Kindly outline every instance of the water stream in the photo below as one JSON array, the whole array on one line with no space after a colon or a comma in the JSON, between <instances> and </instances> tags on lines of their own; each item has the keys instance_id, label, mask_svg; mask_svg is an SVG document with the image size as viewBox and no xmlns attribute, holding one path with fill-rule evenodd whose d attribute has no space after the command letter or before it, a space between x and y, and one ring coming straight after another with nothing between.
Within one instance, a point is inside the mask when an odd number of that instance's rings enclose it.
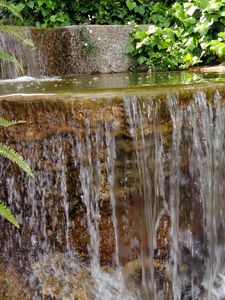
<instances>
[{"instance_id":1,"label":"water stream","mask_svg":"<svg viewBox=\"0 0 225 300\"><path fill-rule=\"evenodd\" d=\"M5 32L0 29L0 53L6 58L0 60L0 79L14 79L19 77L23 75L32 76L38 78L41 74L39 65L41 58L40 54L35 47L33 41L31 31L29 28L23 29L19 28L13 29L9 26L5 26ZM17 60L18 63L13 62L12 60Z\"/></svg>"},{"instance_id":2,"label":"water stream","mask_svg":"<svg viewBox=\"0 0 225 300\"><path fill-rule=\"evenodd\" d=\"M120 86L121 76L114 87L105 88L104 77L100 85L101 76L89 77L83 87L75 88L77 79L60 79L32 81L40 89L32 94L32 86L26 86L30 81L23 81L23 93L16 89L17 81L2 81L0 85L2 92L0 103L1 114L8 119L21 119L27 122L0 132L0 140L8 143L24 156L34 171L36 180L29 178L4 158L0 157L0 198L11 207L21 225L19 230L1 219L1 230L0 299L64 300L83 299L114 300L145 300L196 299L219 300L225 298L225 201L225 153L225 97L224 80L220 77L219 82L214 82L215 77L201 77L199 83L169 85L168 81L161 82L160 86L155 84L153 79L143 84L144 76L133 77L126 88ZM91 80L95 89L85 87Z\"/></svg>"}]
</instances>

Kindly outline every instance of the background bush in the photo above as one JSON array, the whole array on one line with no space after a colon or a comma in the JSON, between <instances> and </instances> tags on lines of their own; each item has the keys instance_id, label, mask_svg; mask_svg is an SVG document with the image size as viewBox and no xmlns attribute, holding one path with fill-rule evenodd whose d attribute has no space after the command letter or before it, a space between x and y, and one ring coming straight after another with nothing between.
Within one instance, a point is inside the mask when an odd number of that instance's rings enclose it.
<instances>
[{"instance_id":1,"label":"background bush","mask_svg":"<svg viewBox=\"0 0 225 300\"><path fill-rule=\"evenodd\" d=\"M177 1L172 5L166 9L163 15L159 12L163 9L163 4L155 3L153 6L150 22L152 25L147 29L138 29L138 26L134 27L131 34L132 38L132 42L127 46L127 52L132 56L133 60L132 69L142 66L146 66L152 70L164 70L187 69L188 67L203 63L208 64L225 62L225 0L187 0L185 1Z\"/></svg>"},{"instance_id":2,"label":"background bush","mask_svg":"<svg viewBox=\"0 0 225 300\"><path fill-rule=\"evenodd\" d=\"M152 4L156 2L164 3L165 6L175 1L134 0L101 0L99 1L93 0L27 0L23 1L19 0L8 1L15 5L16 9L20 12L23 17L23 22L9 15L3 11L1 19L5 22L12 23L18 25L28 25L42 27L52 27L65 26L77 24L127 24L130 20L140 24L148 24L150 20Z\"/></svg>"},{"instance_id":3,"label":"background bush","mask_svg":"<svg viewBox=\"0 0 225 300\"><path fill-rule=\"evenodd\" d=\"M96 0L23 0L12 0L8 3L24 18L19 19L2 8L0 12L0 19L3 24L25 25L43 27L55 27L72 25L77 24L126 24L130 22L134 24L151 24L148 29L139 29L137 26L133 28L131 35L131 42L127 47L127 51L133 59L132 70L143 66L152 70L179 69L185 69L200 63L208 64L225 62L225 0L179 0L175 1L171 0L160 1L152 0L101 0L97 2Z\"/></svg>"}]
</instances>

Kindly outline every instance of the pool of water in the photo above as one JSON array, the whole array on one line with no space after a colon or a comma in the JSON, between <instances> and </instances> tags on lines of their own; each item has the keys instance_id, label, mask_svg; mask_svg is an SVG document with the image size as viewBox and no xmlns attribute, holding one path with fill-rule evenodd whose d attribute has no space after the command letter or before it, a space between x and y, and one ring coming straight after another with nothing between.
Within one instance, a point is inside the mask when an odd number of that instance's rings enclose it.
<instances>
[{"instance_id":1,"label":"pool of water","mask_svg":"<svg viewBox=\"0 0 225 300\"><path fill-rule=\"evenodd\" d=\"M71 77L52 77L50 78L46 77L36 78L24 76L16 79L0 80L0 95L19 94L31 94L62 93L66 92L77 93L89 93L105 91L111 91L124 89L145 88L145 89L152 88L169 87L179 85L207 84L216 83L225 83L225 73L216 73L208 72L202 73L183 71L181 72L165 72L143 73L130 73L112 74L90 75L79 75Z\"/></svg>"}]
</instances>

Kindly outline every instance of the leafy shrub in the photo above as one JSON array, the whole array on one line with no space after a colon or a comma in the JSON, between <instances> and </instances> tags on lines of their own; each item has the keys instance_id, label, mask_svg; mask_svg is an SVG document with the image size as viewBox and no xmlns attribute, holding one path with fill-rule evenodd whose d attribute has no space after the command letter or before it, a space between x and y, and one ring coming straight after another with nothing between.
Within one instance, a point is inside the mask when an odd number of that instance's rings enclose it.
<instances>
[{"instance_id":1,"label":"leafy shrub","mask_svg":"<svg viewBox=\"0 0 225 300\"><path fill-rule=\"evenodd\" d=\"M13 0L11 1L22 16L24 21L21 21L17 19L13 19L14 23L18 25L29 25L43 27L51 27L66 26L76 24L81 24L85 23L90 24L127 24L130 20L140 24L148 24L151 13L151 5L157 1L151 0L102 0L98 1L92 0L86 1L88 0L64 0L60 1L56 0L26 0L22 1L18 0ZM169 2L168 3L172 2L168 0L160 2Z\"/></svg>"},{"instance_id":2,"label":"leafy shrub","mask_svg":"<svg viewBox=\"0 0 225 300\"><path fill-rule=\"evenodd\" d=\"M144 65L153 70L176 69L185 69L189 67L203 62L206 64L218 62L223 62L225 59L225 36L224 32L225 26L225 0L188 0L180 2L178 1L168 8L159 3L154 3L152 10L152 15L150 21L151 24L148 29L141 29L136 26L133 29L131 35L132 41L127 47L127 51L133 59L132 69ZM163 16L161 13L164 8L165 13Z\"/></svg>"}]
</instances>

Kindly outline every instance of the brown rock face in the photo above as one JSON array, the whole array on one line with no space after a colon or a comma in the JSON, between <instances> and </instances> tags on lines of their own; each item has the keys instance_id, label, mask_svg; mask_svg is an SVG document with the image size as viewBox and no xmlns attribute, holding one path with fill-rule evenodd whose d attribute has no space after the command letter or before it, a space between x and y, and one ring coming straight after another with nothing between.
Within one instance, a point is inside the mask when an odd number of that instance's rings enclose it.
<instances>
[{"instance_id":1,"label":"brown rock face","mask_svg":"<svg viewBox=\"0 0 225 300\"><path fill-rule=\"evenodd\" d=\"M177 243L190 252L188 246L182 241L190 231L197 243L205 239L200 216L203 210L199 197L199 186L194 185L194 178L189 167L194 165L189 159L194 146L190 146L193 132L193 127L188 118L192 112L188 106L193 97L194 87L170 92L172 97L168 99L168 91L159 88L149 96L149 91L143 90L137 97L132 90L125 96L121 91L112 95L102 93L91 95L79 94L19 96L1 97L0 105L1 115L10 120L26 120L25 124L11 127L0 131L0 142L6 142L24 156L35 173L35 180L30 179L14 165L1 157L0 182L0 200L5 202L16 216L21 225L18 231L5 221L0 221L1 257L2 264L10 267L10 272L3 270L0 274L0 299L8 300L30 300L34 293L50 299L63 300L73 296L79 299L92 299L93 294L89 288L94 286L91 270L92 264L96 264L99 272L117 277L116 271L119 261L125 283L132 277L135 298L144 280L144 270L150 271L148 261L151 256L152 280L156 281L157 289L166 295L171 293L170 273L167 269L167 264L172 264L170 260L171 238L171 226L177 233ZM172 200L177 189L181 193L175 197L179 200L178 219L173 214ZM191 272L182 256L183 261L177 267L179 274L185 273L188 277ZM205 94L209 103L213 102L215 92L207 88ZM13 292L10 296L11 285L24 292L23 299ZM183 113L183 123L177 122L174 127L176 113ZM168 106L167 100L180 101L176 108ZM202 256L192 259L192 265L202 263ZM225 98L223 85L220 95L222 105ZM65 279L68 288L63 289ZM180 125L180 136L176 131ZM174 179L181 178L179 184ZM74 286L78 290L73 294ZM178 148L176 141L180 138ZM201 249L203 257L205 249Z\"/></svg>"},{"instance_id":2,"label":"brown rock face","mask_svg":"<svg viewBox=\"0 0 225 300\"><path fill-rule=\"evenodd\" d=\"M26 287L26 285L25 280L21 278L18 274L12 270L8 270L1 268L0 271L0 299L3 300L20 300L22 299L27 300L31 300L32 298L30 293L32 292Z\"/></svg>"}]
</instances>

